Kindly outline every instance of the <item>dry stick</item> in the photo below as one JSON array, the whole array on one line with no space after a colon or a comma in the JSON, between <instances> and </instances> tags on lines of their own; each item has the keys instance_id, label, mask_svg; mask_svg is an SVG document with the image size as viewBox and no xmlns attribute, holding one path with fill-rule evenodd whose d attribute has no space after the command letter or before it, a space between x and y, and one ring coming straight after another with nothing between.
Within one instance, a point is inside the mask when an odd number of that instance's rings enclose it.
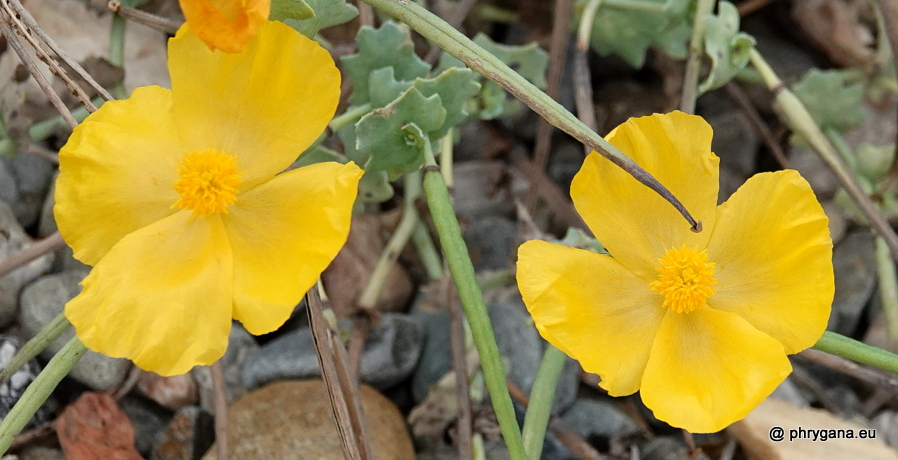
<instances>
[{"instance_id":1,"label":"dry stick","mask_svg":"<svg viewBox=\"0 0 898 460\"><path fill-rule=\"evenodd\" d=\"M359 11L359 18L360 26L368 26L373 27L375 23L375 18L373 9L370 5L360 0L357 3L357 7Z\"/></svg>"},{"instance_id":2,"label":"dry stick","mask_svg":"<svg viewBox=\"0 0 898 460\"><path fill-rule=\"evenodd\" d=\"M63 81L67 87L90 112L96 111L96 107L82 88L67 76L67 72L59 64L44 48L41 43L32 33L31 29L24 24L15 10L9 5L8 0L2 0L2 5L7 17L8 22L31 45L39 59L49 66L51 73L55 75Z\"/></svg>"},{"instance_id":3,"label":"dry stick","mask_svg":"<svg viewBox=\"0 0 898 460\"><path fill-rule=\"evenodd\" d=\"M13 255L0 263L0 278L25 265L37 258L45 254L56 250L65 246L65 243L60 234L56 232L51 235L41 240Z\"/></svg>"},{"instance_id":4,"label":"dry stick","mask_svg":"<svg viewBox=\"0 0 898 460\"><path fill-rule=\"evenodd\" d=\"M31 31L36 32L43 42L47 44L49 48L81 78L93 88L100 96L106 100L110 100L114 99L83 67L65 53L61 48L39 25L26 9L22 5L19 0L8 0L9 3L24 23Z\"/></svg>"},{"instance_id":5,"label":"dry stick","mask_svg":"<svg viewBox=\"0 0 898 460\"><path fill-rule=\"evenodd\" d=\"M329 327L325 318L322 303L317 286L313 286L306 294L307 312L319 363L326 386L340 435L344 454L348 460L366 460L373 459L367 438L366 429L358 394L358 387L352 379L348 367L346 352L336 332Z\"/></svg>"},{"instance_id":6,"label":"dry stick","mask_svg":"<svg viewBox=\"0 0 898 460\"><path fill-rule=\"evenodd\" d=\"M348 358L350 377L351 381L356 383L360 382L360 370L361 360L364 350L367 335L370 329L372 319L370 312L363 311L356 321L354 322L349 343Z\"/></svg>"},{"instance_id":7,"label":"dry stick","mask_svg":"<svg viewBox=\"0 0 898 460\"><path fill-rule=\"evenodd\" d=\"M553 417L549 424L549 429L555 434L559 441L581 460L604 460L607 458L601 455L598 451L563 423L560 419ZM529 399L525 392L509 380L507 382L508 390L512 397L520 404L526 408L529 404Z\"/></svg>"},{"instance_id":8,"label":"dry stick","mask_svg":"<svg viewBox=\"0 0 898 460\"><path fill-rule=\"evenodd\" d=\"M737 7L740 17L746 16L772 3L777 0L747 0L740 3Z\"/></svg>"},{"instance_id":9,"label":"dry stick","mask_svg":"<svg viewBox=\"0 0 898 460\"><path fill-rule=\"evenodd\" d=\"M598 132L593 95L592 81L588 61L589 39L595 15L600 5L600 1L596 0L589 3L585 9L578 28L576 50L575 49L573 75L575 95L575 102L578 118L589 128L594 132ZM590 154L591 150L588 146L584 145L585 154Z\"/></svg>"},{"instance_id":10,"label":"dry stick","mask_svg":"<svg viewBox=\"0 0 898 460\"><path fill-rule=\"evenodd\" d=\"M546 203L550 209L556 213L564 225L571 227L577 227L587 232L591 232L572 204L564 195L553 181L546 176L543 170L532 163L523 152L522 147L514 146L508 154L514 168L521 172L532 186L536 189L539 195Z\"/></svg>"},{"instance_id":11,"label":"dry stick","mask_svg":"<svg viewBox=\"0 0 898 460\"><path fill-rule=\"evenodd\" d=\"M39 144L33 142L20 148L25 152L46 160L56 165L60 164L59 163L59 158L58 153L51 150Z\"/></svg>"},{"instance_id":12,"label":"dry stick","mask_svg":"<svg viewBox=\"0 0 898 460\"><path fill-rule=\"evenodd\" d=\"M469 392L467 366L466 362L465 335L462 308L455 302L451 276L447 264L444 268L445 276L441 283L446 293L446 302L450 318L450 342L452 354L452 363L456 381L456 395L458 402L458 409L457 434L456 438L459 456L459 460L471 460L472 456L473 419Z\"/></svg>"},{"instance_id":13,"label":"dry stick","mask_svg":"<svg viewBox=\"0 0 898 460\"><path fill-rule=\"evenodd\" d=\"M65 105L58 95L52 90L48 81L40 71L34 61L24 48L16 35L12 30L9 23L8 13L3 12L0 22L0 32L6 39L8 43L14 50L20 58L25 66L33 76L52 104L59 112L65 121L73 128L78 124L71 112Z\"/></svg>"},{"instance_id":14,"label":"dry stick","mask_svg":"<svg viewBox=\"0 0 898 460\"><path fill-rule=\"evenodd\" d=\"M702 58L704 54L704 38L707 16L711 14L716 3L716 0L698 0L697 2L692 34L690 39L689 50L683 84L680 110L689 114L694 114L696 101L698 96L698 81L701 68Z\"/></svg>"},{"instance_id":15,"label":"dry stick","mask_svg":"<svg viewBox=\"0 0 898 460\"><path fill-rule=\"evenodd\" d=\"M108 2L107 7L109 11L116 13L133 22L145 25L159 31L169 34L175 35L183 23L182 21L177 21L167 18L149 13L135 8L125 6L116 0Z\"/></svg>"},{"instance_id":16,"label":"dry stick","mask_svg":"<svg viewBox=\"0 0 898 460\"><path fill-rule=\"evenodd\" d=\"M569 41L569 25L573 4L573 0L556 0L551 40L549 61L550 65L548 76L546 94L553 99L557 99L562 75L565 64L565 56ZM548 155L551 148L551 139L554 129L545 119L539 118L538 130L534 152L534 163L538 168L545 169L548 161ZM537 199L536 190L530 189L524 201L529 211L534 212Z\"/></svg>"},{"instance_id":17,"label":"dry stick","mask_svg":"<svg viewBox=\"0 0 898 460\"><path fill-rule=\"evenodd\" d=\"M865 367L847 359L814 349L807 349L797 355L815 363L823 365L832 369L888 391L894 395L898 396L898 379L888 374L872 369Z\"/></svg>"},{"instance_id":18,"label":"dry stick","mask_svg":"<svg viewBox=\"0 0 898 460\"><path fill-rule=\"evenodd\" d=\"M227 402L225 378L221 358L211 365L211 369L214 397L213 403L214 415L214 427L216 442L216 450L217 460L228 460L228 406Z\"/></svg>"},{"instance_id":19,"label":"dry stick","mask_svg":"<svg viewBox=\"0 0 898 460\"><path fill-rule=\"evenodd\" d=\"M763 140L765 144L783 169L791 169L790 163L784 152L767 125L761 118L759 114L739 85L733 82L729 82L724 87L729 97L736 103L749 119L750 123Z\"/></svg>"},{"instance_id":20,"label":"dry stick","mask_svg":"<svg viewBox=\"0 0 898 460\"><path fill-rule=\"evenodd\" d=\"M455 28L458 29L468 14L476 4L478 0L460 0L456 7L448 15L447 22ZM424 60L429 64L433 65L437 60L441 54L442 50L438 45L432 44L430 49Z\"/></svg>"}]
</instances>

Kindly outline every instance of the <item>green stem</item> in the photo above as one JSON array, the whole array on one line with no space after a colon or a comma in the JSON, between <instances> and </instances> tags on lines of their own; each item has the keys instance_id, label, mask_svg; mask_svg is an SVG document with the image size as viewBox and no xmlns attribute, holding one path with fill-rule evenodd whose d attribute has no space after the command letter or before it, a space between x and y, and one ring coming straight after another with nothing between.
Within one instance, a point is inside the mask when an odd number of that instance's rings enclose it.
<instances>
[{"instance_id":1,"label":"green stem","mask_svg":"<svg viewBox=\"0 0 898 460\"><path fill-rule=\"evenodd\" d=\"M862 190L853 174L840 157L799 99L783 83L756 49L752 48L750 52L750 59L775 97L774 101L783 117L783 121L796 133L804 138L814 149L820 157L835 174L844 188L878 234L883 237L894 257L898 257L898 236L867 195Z\"/></svg>"},{"instance_id":2,"label":"green stem","mask_svg":"<svg viewBox=\"0 0 898 460\"><path fill-rule=\"evenodd\" d=\"M698 0L694 21L693 29L689 47L689 54L686 65L681 103L681 111L689 114L693 114L695 110L695 106L698 95L698 81L704 48L703 45L705 30L706 19L713 11L716 0Z\"/></svg>"},{"instance_id":3,"label":"green stem","mask_svg":"<svg viewBox=\"0 0 898 460\"><path fill-rule=\"evenodd\" d=\"M86 353L87 349L77 337L73 337L50 361L45 368L28 387L19 400L13 407L0 424L0 456L6 453L16 436L24 427L39 408L46 400L59 383L71 370L82 356Z\"/></svg>"},{"instance_id":4,"label":"green stem","mask_svg":"<svg viewBox=\"0 0 898 460\"><path fill-rule=\"evenodd\" d=\"M638 0L604 0L604 4L607 6L621 9L641 11L655 13L662 13L666 11L669 6L670 0L662 4L657 2Z\"/></svg>"},{"instance_id":5,"label":"green stem","mask_svg":"<svg viewBox=\"0 0 898 460\"><path fill-rule=\"evenodd\" d=\"M402 250L408 242L419 220L418 213L414 202L420 194L421 184L421 175L418 171L405 175L405 200L403 212L399 224L387 243L377 262L370 278L358 301L359 306L365 309L373 309L389 274Z\"/></svg>"},{"instance_id":6,"label":"green stem","mask_svg":"<svg viewBox=\"0 0 898 460\"><path fill-rule=\"evenodd\" d=\"M340 115L333 118L328 125L332 132L336 132L348 124L354 122L373 109L371 103L367 103L359 106L347 108L347 111Z\"/></svg>"},{"instance_id":7,"label":"green stem","mask_svg":"<svg viewBox=\"0 0 898 460\"><path fill-rule=\"evenodd\" d=\"M71 129L68 124L60 115L34 124L29 129L29 136L35 142L39 142L45 140L56 133L63 130L70 131ZM86 119L90 112L85 107L79 107L71 112L72 114L79 123ZM90 101L98 108L106 101L98 96Z\"/></svg>"},{"instance_id":8,"label":"green stem","mask_svg":"<svg viewBox=\"0 0 898 460\"><path fill-rule=\"evenodd\" d=\"M114 13L112 18L110 34L109 55L109 63L118 68L123 68L124 64L124 54L125 32L127 23L127 19L120 14ZM112 95L119 99L123 99L127 97L123 83L120 83L111 89Z\"/></svg>"},{"instance_id":9,"label":"green stem","mask_svg":"<svg viewBox=\"0 0 898 460\"><path fill-rule=\"evenodd\" d=\"M545 352L535 379L529 400L530 402L526 412L522 435L525 448L530 460L540 460L546 432L551 414L558 379L566 361L565 353L548 343Z\"/></svg>"},{"instance_id":10,"label":"green stem","mask_svg":"<svg viewBox=\"0 0 898 460\"><path fill-rule=\"evenodd\" d=\"M505 374L498 348L482 294L476 280L473 266L456 217L448 190L431 151L429 142L425 142L425 157L424 190L428 205L447 261L469 323L476 348L479 354L486 383L505 442L512 460L526 460L527 456L524 449L511 398L507 390Z\"/></svg>"},{"instance_id":11,"label":"green stem","mask_svg":"<svg viewBox=\"0 0 898 460\"><path fill-rule=\"evenodd\" d=\"M534 110L549 122L600 154L669 201L686 219L695 231L701 231L701 225L689 213L678 199L671 194L665 187L638 165L592 130L557 102L532 84L492 54L475 43L443 20L415 3L392 0L363 0L367 3L397 18L453 56L474 70L493 81Z\"/></svg>"},{"instance_id":12,"label":"green stem","mask_svg":"<svg viewBox=\"0 0 898 460\"><path fill-rule=\"evenodd\" d=\"M443 279L443 263L429 232L425 224L419 220L416 225L412 237L412 241L416 248L419 257L428 275L431 280Z\"/></svg>"},{"instance_id":13,"label":"green stem","mask_svg":"<svg viewBox=\"0 0 898 460\"><path fill-rule=\"evenodd\" d=\"M0 385L8 381L8 379L30 360L41 353L63 333L68 330L71 325L63 313L60 313L39 331L39 333L29 340L10 361L0 373Z\"/></svg>"},{"instance_id":14,"label":"green stem","mask_svg":"<svg viewBox=\"0 0 898 460\"><path fill-rule=\"evenodd\" d=\"M898 355L884 350L855 340L827 330L813 347L813 348L833 355L886 370L893 373L898 374Z\"/></svg>"},{"instance_id":15,"label":"green stem","mask_svg":"<svg viewBox=\"0 0 898 460\"><path fill-rule=\"evenodd\" d=\"M844 139L842 135L836 130L832 128L825 128L821 130L833 146L844 162L852 171L855 170L857 161L851 148Z\"/></svg>"},{"instance_id":16,"label":"green stem","mask_svg":"<svg viewBox=\"0 0 898 460\"><path fill-rule=\"evenodd\" d=\"M455 128L450 128L448 132L440 141L440 166L446 185L451 189L454 185L453 172L454 138Z\"/></svg>"},{"instance_id":17,"label":"green stem","mask_svg":"<svg viewBox=\"0 0 898 460\"><path fill-rule=\"evenodd\" d=\"M578 46L585 51L588 47L593 24L598 11L604 0L590 0L583 11L577 33L577 40Z\"/></svg>"},{"instance_id":18,"label":"green stem","mask_svg":"<svg viewBox=\"0 0 898 460\"><path fill-rule=\"evenodd\" d=\"M898 278L896 278L896 266L894 261L885 242L881 237L877 237L875 241L876 245L876 257L878 272L878 278L882 307L886 322L886 328L889 346L893 349L898 345Z\"/></svg>"}]
</instances>

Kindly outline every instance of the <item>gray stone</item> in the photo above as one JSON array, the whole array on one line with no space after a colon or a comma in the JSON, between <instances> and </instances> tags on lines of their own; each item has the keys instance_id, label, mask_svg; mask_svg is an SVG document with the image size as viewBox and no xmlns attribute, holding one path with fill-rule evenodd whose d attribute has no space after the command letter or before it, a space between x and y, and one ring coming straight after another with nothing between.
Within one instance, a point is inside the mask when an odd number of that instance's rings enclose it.
<instances>
[{"instance_id":1,"label":"gray stone","mask_svg":"<svg viewBox=\"0 0 898 460\"><path fill-rule=\"evenodd\" d=\"M794 406L804 408L810 408L811 406L809 402L804 398L800 390L794 383L791 378L787 378L774 390L770 397L787 402Z\"/></svg>"},{"instance_id":2,"label":"gray stone","mask_svg":"<svg viewBox=\"0 0 898 460\"><path fill-rule=\"evenodd\" d=\"M79 282L87 275L87 271L70 271L63 273L45 276L27 286L22 292L19 322L28 336L34 336L64 309L64 305L80 292ZM108 357L89 350L75 366L69 376L97 391L106 391L115 387L121 383L131 365L128 360ZM53 342L41 355L45 359L51 359L74 335L74 330L70 329Z\"/></svg>"},{"instance_id":3,"label":"gray stone","mask_svg":"<svg viewBox=\"0 0 898 460\"><path fill-rule=\"evenodd\" d=\"M490 134L484 129L480 120L470 120L460 124L457 128L460 140L455 144L453 152L453 157L458 166L466 162L483 159L485 150L490 140Z\"/></svg>"},{"instance_id":4,"label":"gray stone","mask_svg":"<svg viewBox=\"0 0 898 460\"><path fill-rule=\"evenodd\" d=\"M476 271L503 269L509 266L512 261L512 255L515 248L514 244L517 231L517 224L513 221L503 217L485 216L472 221L464 230L463 235L467 244L469 253Z\"/></svg>"},{"instance_id":5,"label":"gray stone","mask_svg":"<svg viewBox=\"0 0 898 460\"><path fill-rule=\"evenodd\" d=\"M639 458L642 460L710 460L707 454L701 451L695 456L690 456L687 446L680 440L670 437L656 437L639 448L640 454Z\"/></svg>"},{"instance_id":6,"label":"gray stone","mask_svg":"<svg viewBox=\"0 0 898 460\"><path fill-rule=\"evenodd\" d=\"M178 410L164 430L158 433L150 460L200 460L213 444L215 439L214 424L214 419L212 414L198 407L190 406Z\"/></svg>"},{"instance_id":7,"label":"gray stone","mask_svg":"<svg viewBox=\"0 0 898 460\"><path fill-rule=\"evenodd\" d=\"M565 142L555 148L551 155L547 172L549 176L560 188L563 194L569 195L570 185L573 178L580 169L585 158L585 153L582 145L578 143L569 142Z\"/></svg>"},{"instance_id":8,"label":"gray stone","mask_svg":"<svg viewBox=\"0 0 898 460\"><path fill-rule=\"evenodd\" d=\"M55 168L50 162L42 158L25 153L20 153L13 159L0 159L0 161L6 164L8 171L11 171L14 178L17 191L15 201L11 202L11 206L17 218L23 227L30 227L36 223L40 215L46 194Z\"/></svg>"},{"instance_id":9,"label":"gray stone","mask_svg":"<svg viewBox=\"0 0 898 460\"><path fill-rule=\"evenodd\" d=\"M533 325L532 321L519 295L508 299L500 300L490 305L488 311L493 328L499 350L506 368L507 377L529 395L532 389L536 374L542 359L544 343Z\"/></svg>"},{"instance_id":10,"label":"gray stone","mask_svg":"<svg viewBox=\"0 0 898 460\"><path fill-rule=\"evenodd\" d=\"M18 401L27 388L40 372L40 368L36 360L32 359L19 369L8 381L0 385L0 421L4 418ZM5 368L10 361L20 349L19 341L11 337L0 335L0 369ZM54 414L55 404L52 399L43 403L26 426L26 429L51 420Z\"/></svg>"},{"instance_id":11,"label":"gray stone","mask_svg":"<svg viewBox=\"0 0 898 460\"><path fill-rule=\"evenodd\" d=\"M756 172L755 163L760 144L760 140L745 114L741 110L733 109L707 118L707 122L712 126L714 134L712 141L712 150L720 159L720 167L726 167L738 175L747 178Z\"/></svg>"},{"instance_id":12,"label":"gray stone","mask_svg":"<svg viewBox=\"0 0 898 460\"><path fill-rule=\"evenodd\" d=\"M854 333L863 314L866 306L874 291L876 283L876 266L872 235L868 230L851 232L834 248L833 259L835 275L835 294L832 311L827 329L850 337Z\"/></svg>"},{"instance_id":13,"label":"gray stone","mask_svg":"<svg viewBox=\"0 0 898 460\"><path fill-rule=\"evenodd\" d=\"M381 320L377 327L369 331L360 363L360 380L380 389L385 389L410 376L421 354L423 335L414 321L406 315L389 313L381 316ZM282 336L263 346L249 358L243 372L243 382L249 388L256 388L266 383L281 379L300 378L319 376L320 371L311 331L306 328ZM341 327L352 325L347 321L341 321Z\"/></svg>"},{"instance_id":14,"label":"gray stone","mask_svg":"<svg viewBox=\"0 0 898 460\"><path fill-rule=\"evenodd\" d=\"M500 186L506 173L506 167L504 163L497 161L486 161L479 160L460 163L454 166L454 206L456 213L464 219L471 220L481 216L513 216L514 208L508 190Z\"/></svg>"},{"instance_id":15,"label":"gray stone","mask_svg":"<svg viewBox=\"0 0 898 460\"><path fill-rule=\"evenodd\" d=\"M890 410L885 410L871 420L870 425L876 432L884 442L893 447L898 447L898 413Z\"/></svg>"},{"instance_id":16,"label":"gray stone","mask_svg":"<svg viewBox=\"0 0 898 460\"><path fill-rule=\"evenodd\" d=\"M135 440L135 446L139 453L146 458L152 451L157 434L166 426L172 417L171 413L154 403L141 397L127 395L118 401L119 408L127 415L134 428Z\"/></svg>"},{"instance_id":17,"label":"gray stone","mask_svg":"<svg viewBox=\"0 0 898 460\"><path fill-rule=\"evenodd\" d=\"M259 347L254 337L241 325L235 322L232 326L229 336L228 347L221 361L224 373L226 396L228 403L236 400L249 390L243 383L242 373L249 358L256 353ZM211 368L207 366L197 366L191 371L199 387L200 401L200 406L213 413L214 403L214 392Z\"/></svg>"},{"instance_id":18,"label":"gray stone","mask_svg":"<svg viewBox=\"0 0 898 460\"><path fill-rule=\"evenodd\" d=\"M821 204L827 217L828 217L830 234L834 244L838 244L845 235L848 225L845 212L842 207L836 204L832 201L826 201Z\"/></svg>"},{"instance_id":19,"label":"gray stone","mask_svg":"<svg viewBox=\"0 0 898 460\"><path fill-rule=\"evenodd\" d=\"M832 199L840 187L840 184L835 175L823 161L815 151L805 146L792 145L790 149L789 158L791 167L796 170L808 181L819 200L827 200Z\"/></svg>"},{"instance_id":20,"label":"gray stone","mask_svg":"<svg viewBox=\"0 0 898 460\"><path fill-rule=\"evenodd\" d=\"M19 294L24 286L49 269L53 262L53 254L46 254L0 278L0 327L6 326L16 318ZM0 261L5 260L30 246L32 242L14 215L12 210L5 204L0 201Z\"/></svg>"},{"instance_id":21,"label":"gray stone","mask_svg":"<svg viewBox=\"0 0 898 460\"><path fill-rule=\"evenodd\" d=\"M565 424L582 438L593 444L600 440L608 441L612 436L631 434L639 431L639 427L613 404L602 400L582 398L575 401L571 407L562 415L562 419Z\"/></svg>"},{"instance_id":22,"label":"gray stone","mask_svg":"<svg viewBox=\"0 0 898 460\"><path fill-rule=\"evenodd\" d=\"M38 228L38 235L41 237L47 237L54 233L58 230L53 211L55 203L54 195L56 182L57 173L52 180L50 189L47 193L41 212ZM66 245L55 251L55 260L51 272L61 272L71 270L91 270L89 266L73 258L73 251L70 246Z\"/></svg>"},{"instance_id":23,"label":"gray stone","mask_svg":"<svg viewBox=\"0 0 898 460\"><path fill-rule=\"evenodd\" d=\"M451 336L449 326L450 319L448 311L429 308L421 304L424 300L424 296L420 295L416 298L410 313L411 318L415 320L422 333L423 345L419 363L412 377L412 395L417 404L426 398L430 386L438 381L452 367Z\"/></svg>"}]
</instances>

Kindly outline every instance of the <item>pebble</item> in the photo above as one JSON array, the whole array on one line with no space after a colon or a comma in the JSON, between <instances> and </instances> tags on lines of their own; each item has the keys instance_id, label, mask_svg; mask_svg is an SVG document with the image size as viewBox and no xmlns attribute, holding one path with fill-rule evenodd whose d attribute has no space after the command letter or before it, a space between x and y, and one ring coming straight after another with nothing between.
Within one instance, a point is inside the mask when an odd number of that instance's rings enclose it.
<instances>
[{"instance_id":1,"label":"pebble","mask_svg":"<svg viewBox=\"0 0 898 460\"><path fill-rule=\"evenodd\" d=\"M501 186L507 173L505 164L498 161L475 160L459 163L454 166L453 183L454 207L456 212L462 220L471 220L484 216L513 216L514 210L509 191Z\"/></svg>"},{"instance_id":2,"label":"pebble","mask_svg":"<svg viewBox=\"0 0 898 460\"><path fill-rule=\"evenodd\" d=\"M872 234L867 230L862 230L849 233L834 249L833 260L835 275L835 295L832 311L827 329L848 336L853 335L864 313L865 308L875 289L877 276Z\"/></svg>"},{"instance_id":3,"label":"pebble","mask_svg":"<svg viewBox=\"0 0 898 460\"><path fill-rule=\"evenodd\" d=\"M228 441L230 458L245 460L343 459L339 433L333 419L331 405L324 382L320 380L300 380L274 383L249 393L232 405L229 410ZM373 456L379 460L406 460L415 458L415 452L402 415L392 402L367 385L360 385L360 394L367 427L367 434ZM216 458L214 446L203 459L211 460Z\"/></svg>"},{"instance_id":4,"label":"pebble","mask_svg":"<svg viewBox=\"0 0 898 460\"><path fill-rule=\"evenodd\" d=\"M369 331L361 360L360 371L361 380L379 389L385 389L394 385L411 375L421 354L423 335L414 321L406 315L388 313L381 316L381 320L377 327ZM257 353L250 356L243 372L243 382L249 388L256 388L269 382L280 379L313 377L321 375L311 331L307 328L286 334L262 346ZM349 322L341 321L340 328L351 326Z\"/></svg>"},{"instance_id":5,"label":"pebble","mask_svg":"<svg viewBox=\"0 0 898 460\"><path fill-rule=\"evenodd\" d=\"M463 233L475 271L494 270L502 269L511 265L513 253L516 248L515 243L518 226L516 222L504 217L485 216L476 219L466 226Z\"/></svg>"},{"instance_id":6,"label":"pebble","mask_svg":"<svg viewBox=\"0 0 898 460\"><path fill-rule=\"evenodd\" d=\"M79 283L87 273L83 271L69 271L45 276L30 284L23 291L21 297L21 309L19 313L19 321L25 333L30 337L35 335L56 316L63 311L64 305L80 291ZM89 350L75 366L69 376L97 391L106 391L115 387L121 383L131 366L130 361L123 359L111 358ZM41 355L45 359L50 360L74 335L74 330L70 328L48 347Z\"/></svg>"},{"instance_id":7,"label":"pebble","mask_svg":"<svg viewBox=\"0 0 898 460\"><path fill-rule=\"evenodd\" d=\"M171 413L151 401L135 395L127 395L118 400L118 405L134 426L135 446L138 452L146 458L152 451L157 434L167 425L172 417Z\"/></svg>"},{"instance_id":8,"label":"pebble","mask_svg":"<svg viewBox=\"0 0 898 460\"><path fill-rule=\"evenodd\" d=\"M579 436L592 444L607 444L612 436L623 436L635 433L640 430L636 424L613 404L602 400L587 398L579 398L562 415L563 422Z\"/></svg>"},{"instance_id":9,"label":"pebble","mask_svg":"<svg viewBox=\"0 0 898 460\"><path fill-rule=\"evenodd\" d=\"M452 360L449 323L450 319L449 312L430 305L423 294L418 295L410 312L410 316L417 324L423 335L422 353L411 380L412 394L416 403L423 401L427 396L430 386L440 380L451 367Z\"/></svg>"},{"instance_id":10,"label":"pebble","mask_svg":"<svg viewBox=\"0 0 898 460\"><path fill-rule=\"evenodd\" d=\"M4 418L18 401L27 388L40 372L40 368L36 360L33 359L29 361L6 382L0 385L0 421ZM19 341L11 337L0 335L0 369L5 368L10 361L20 348ZM30 428L53 419L55 402L51 399L43 404L28 423L25 428Z\"/></svg>"},{"instance_id":11,"label":"pebble","mask_svg":"<svg viewBox=\"0 0 898 460\"><path fill-rule=\"evenodd\" d=\"M53 254L45 254L22 267L0 278L0 327L6 326L16 318L18 307L18 297L23 287L51 267L53 260ZM31 245L32 241L25 232L13 213L12 209L4 203L0 201L0 228L4 232L0 234L0 261L5 260Z\"/></svg>"},{"instance_id":12,"label":"pebble","mask_svg":"<svg viewBox=\"0 0 898 460\"><path fill-rule=\"evenodd\" d=\"M139 393L154 401L165 408L174 411L186 406L198 403L198 389L196 381L190 374L184 374L164 377L152 372L142 371L135 387Z\"/></svg>"},{"instance_id":13,"label":"pebble","mask_svg":"<svg viewBox=\"0 0 898 460\"><path fill-rule=\"evenodd\" d=\"M809 402L803 397L800 391L791 378L786 378L773 392L770 397L786 402L796 407L808 408L811 407Z\"/></svg>"},{"instance_id":14,"label":"pebble","mask_svg":"<svg viewBox=\"0 0 898 460\"><path fill-rule=\"evenodd\" d=\"M214 418L211 413L201 408L193 406L189 406L178 410L163 431L158 433L150 460L200 460L209 450L215 441ZM235 422L231 420L229 424Z\"/></svg>"},{"instance_id":15,"label":"pebble","mask_svg":"<svg viewBox=\"0 0 898 460\"><path fill-rule=\"evenodd\" d=\"M664 436L655 438L641 446L639 450L641 460L711 460L706 453L700 451L694 456L690 455L689 450L683 442L675 438Z\"/></svg>"},{"instance_id":16,"label":"pebble","mask_svg":"<svg viewBox=\"0 0 898 460\"><path fill-rule=\"evenodd\" d=\"M756 172L756 159L760 144L760 138L752 126L747 116L739 108L734 108L714 115L707 118L707 122L711 125L714 133L711 144L712 150L720 159L720 167L726 167L743 178L749 177Z\"/></svg>"},{"instance_id":17,"label":"pebble","mask_svg":"<svg viewBox=\"0 0 898 460\"><path fill-rule=\"evenodd\" d=\"M16 192L13 201L5 201L9 203L16 217L23 227L27 228L37 223L55 168L48 160L29 154L20 152L14 159L0 158L0 162L6 170L8 175L13 176Z\"/></svg>"},{"instance_id":18,"label":"pebble","mask_svg":"<svg viewBox=\"0 0 898 460\"><path fill-rule=\"evenodd\" d=\"M248 360L252 356L257 352L259 346L254 337L239 324L234 322L229 335L228 347L221 361L225 379L226 398L228 402L234 401L247 392L248 388L244 385L242 376ZM199 388L200 406L212 413L214 406L214 391L210 366L197 366L191 372Z\"/></svg>"}]
</instances>

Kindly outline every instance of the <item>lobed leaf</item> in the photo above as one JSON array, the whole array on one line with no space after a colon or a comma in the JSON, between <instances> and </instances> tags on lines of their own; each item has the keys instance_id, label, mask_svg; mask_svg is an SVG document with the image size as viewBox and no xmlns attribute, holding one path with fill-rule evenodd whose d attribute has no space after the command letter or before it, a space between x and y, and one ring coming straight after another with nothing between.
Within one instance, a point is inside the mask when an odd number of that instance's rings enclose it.
<instances>
[{"instance_id":1,"label":"lobed leaf","mask_svg":"<svg viewBox=\"0 0 898 460\"><path fill-rule=\"evenodd\" d=\"M383 24L380 28L362 27L355 39L359 50L356 54L346 56L341 59L346 73L353 84L353 92L349 99L351 105L360 105L370 101L369 87L369 75L375 70L390 66L393 70L395 78L400 81L412 81L417 78L426 76L430 69L429 65L419 58L414 52L414 48L407 28L391 21Z\"/></svg>"}]
</instances>

